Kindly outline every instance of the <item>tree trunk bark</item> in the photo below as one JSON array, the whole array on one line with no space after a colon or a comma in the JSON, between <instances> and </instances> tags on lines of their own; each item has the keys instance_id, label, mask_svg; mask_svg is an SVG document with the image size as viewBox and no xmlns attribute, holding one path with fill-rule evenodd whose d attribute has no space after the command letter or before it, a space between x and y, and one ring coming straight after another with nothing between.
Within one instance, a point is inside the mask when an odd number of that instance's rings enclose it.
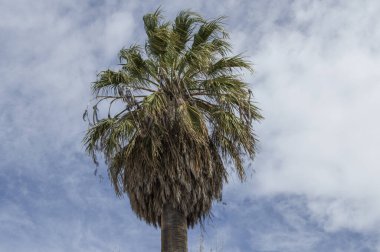
<instances>
[{"instance_id":1,"label":"tree trunk bark","mask_svg":"<svg viewBox=\"0 0 380 252\"><path fill-rule=\"evenodd\" d=\"M187 223L186 216L178 210L173 208L170 204L165 204L163 208L163 213L161 217L161 252L187 252Z\"/></svg>"}]
</instances>

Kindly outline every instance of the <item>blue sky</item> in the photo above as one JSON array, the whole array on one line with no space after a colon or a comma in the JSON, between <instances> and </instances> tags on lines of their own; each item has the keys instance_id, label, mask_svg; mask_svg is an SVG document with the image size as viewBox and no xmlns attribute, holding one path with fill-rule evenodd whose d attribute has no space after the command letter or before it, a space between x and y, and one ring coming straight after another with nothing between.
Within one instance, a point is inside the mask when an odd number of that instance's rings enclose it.
<instances>
[{"instance_id":1,"label":"blue sky","mask_svg":"<svg viewBox=\"0 0 380 252\"><path fill-rule=\"evenodd\" d=\"M246 182L241 184L233 173L224 191L224 204L214 204L214 218L205 225L204 243L205 251L299 252L335 251L370 252L380 251L380 164L379 153L380 63L380 2L376 0L350 1L232 1L152 1L86 1L0 0L0 251L30 252L89 251L160 251L160 232L137 219L129 207L128 198L116 199L102 164L100 169L103 179L93 176L94 167L80 144L87 125L80 118L90 98L90 85L100 70L115 66L118 50L133 43L142 43L144 39L142 16L161 5L167 18L173 18L180 10L190 8L209 18L227 15L226 28L230 33L235 53L243 52L254 64L256 74L245 76L266 119L255 127L260 140L259 152ZM196 252L199 248L200 232L198 227L189 231L189 249Z\"/></svg>"}]
</instances>

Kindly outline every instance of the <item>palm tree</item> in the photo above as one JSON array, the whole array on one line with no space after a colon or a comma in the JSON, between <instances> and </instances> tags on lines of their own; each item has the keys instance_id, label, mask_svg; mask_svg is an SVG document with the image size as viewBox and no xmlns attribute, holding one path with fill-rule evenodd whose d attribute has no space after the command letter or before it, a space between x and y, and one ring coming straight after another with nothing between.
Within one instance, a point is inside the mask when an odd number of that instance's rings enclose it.
<instances>
[{"instance_id":1,"label":"palm tree","mask_svg":"<svg viewBox=\"0 0 380 252\"><path fill-rule=\"evenodd\" d=\"M223 183L228 181L226 167L230 159L241 180L246 176L243 165L244 157L254 158L256 142L252 127L252 121L261 119L258 109L251 101L251 93L247 85L241 78L242 72L236 70L252 70L250 63L240 55L228 56L231 52L231 46L228 40L228 34L224 31L221 18L208 21L195 12L181 11L172 22L165 22L159 9L153 13L147 14L143 18L147 39L144 47L133 45L120 51L120 70L103 70L91 87L96 101L93 108L91 120L86 110L84 117L88 119L90 124L83 141L87 151L97 164L96 153L102 153L108 168L108 173L117 195L127 194L132 208L139 218L156 227L161 227L162 251L187 251L187 229L208 217L213 200L221 200ZM98 104L108 100L108 115L99 113Z\"/></svg>"}]
</instances>

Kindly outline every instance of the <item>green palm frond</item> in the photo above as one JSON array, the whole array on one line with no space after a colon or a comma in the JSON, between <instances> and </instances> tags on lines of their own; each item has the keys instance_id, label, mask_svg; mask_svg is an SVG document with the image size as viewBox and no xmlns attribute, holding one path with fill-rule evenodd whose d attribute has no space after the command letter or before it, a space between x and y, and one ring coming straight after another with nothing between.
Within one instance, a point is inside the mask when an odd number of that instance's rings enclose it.
<instances>
[{"instance_id":1,"label":"green palm frond","mask_svg":"<svg viewBox=\"0 0 380 252\"><path fill-rule=\"evenodd\" d=\"M194 12L188 11L181 11L177 16L175 19L173 26L173 38L175 41L177 50L180 52L185 49L188 42L192 39L192 35L196 24L204 22L203 18L198 14Z\"/></svg>"},{"instance_id":2,"label":"green palm frond","mask_svg":"<svg viewBox=\"0 0 380 252\"><path fill-rule=\"evenodd\" d=\"M222 21L225 17L221 17L214 20L207 22L206 22L200 26L198 31L194 36L194 40L192 45L192 49L195 50L199 46L211 40L219 37L219 33L221 33L223 38L228 38L227 33L224 32L224 27L223 29Z\"/></svg>"},{"instance_id":3,"label":"green palm frond","mask_svg":"<svg viewBox=\"0 0 380 252\"><path fill-rule=\"evenodd\" d=\"M253 70L251 67L250 63L239 55L231 57L224 57L220 59L216 62L211 65L209 69L209 73L208 74L212 76L223 74L231 74L237 69L246 69L251 71Z\"/></svg>"}]
</instances>

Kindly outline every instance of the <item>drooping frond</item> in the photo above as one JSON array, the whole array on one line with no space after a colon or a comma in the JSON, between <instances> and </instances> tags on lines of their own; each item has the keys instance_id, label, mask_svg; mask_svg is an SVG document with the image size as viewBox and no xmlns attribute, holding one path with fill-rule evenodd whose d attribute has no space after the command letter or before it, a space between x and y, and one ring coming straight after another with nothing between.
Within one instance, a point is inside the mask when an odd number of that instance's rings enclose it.
<instances>
[{"instance_id":1,"label":"drooping frond","mask_svg":"<svg viewBox=\"0 0 380 252\"><path fill-rule=\"evenodd\" d=\"M148 39L147 39L145 47L148 54L154 57L158 58L167 52L167 48L170 44L170 27L169 23L162 23L163 18L161 14L161 10L157 9L154 13L147 14L143 18L145 29Z\"/></svg>"},{"instance_id":2,"label":"drooping frond","mask_svg":"<svg viewBox=\"0 0 380 252\"><path fill-rule=\"evenodd\" d=\"M194 36L194 40L192 46L192 50L194 50L198 47L210 41L211 40L219 38L221 32L222 38L226 38L228 36L227 35L224 31L224 29L221 21L225 18L221 17L214 20L205 23L201 25L198 31Z\"/></svg>"},{"instance_id":3,"label":"drooping frond","mask_svg":"<svg viewBox=\"0 0 380 252\"><path fill-rule=\"evenodd\" d=\"M204 22L204 21L201 16L196 13L189 11L181 11L175 19L173 26L173 38L175 41L176 45L176 49L180 52L186 48L186 44L192 39L192 35L196 24Z\"/></svg>"},{"instance_id":4,"label":"drooping frond","mask_svg":"<svg viewBox=\"0 0 380 252\"><path fill-rule=\"evenodd\" d=\"M87 111L84 116L91 124L83 140L87 152L93 156L96 163L96 153L102 153L107 163L109 176L117 195L128 194L132 208L138 216L154 226L160 225L163 204L168 203L185 213L190 227L209 215L212 202L221 198L223 185L227 180L227 166L230 160L241 180L245 178L244 160L255 156L257 142L251 122L263 119L252 100L252 95L247 83L242 80L244 71L252 71L250 62L240 55L230 55L231 49L228 36L223 27L223 17L208 21L192 11L181 11L173 22L165 22L160 9L143 17L147 39L144 47L133 45L120 51L119 56L121 66L120 70L107 70L100 73L92 88L96 100L91 118L91 111ZM99 111L100 103L108 103L108 113L106 117Z\"/></svg>"}]
</instances>

